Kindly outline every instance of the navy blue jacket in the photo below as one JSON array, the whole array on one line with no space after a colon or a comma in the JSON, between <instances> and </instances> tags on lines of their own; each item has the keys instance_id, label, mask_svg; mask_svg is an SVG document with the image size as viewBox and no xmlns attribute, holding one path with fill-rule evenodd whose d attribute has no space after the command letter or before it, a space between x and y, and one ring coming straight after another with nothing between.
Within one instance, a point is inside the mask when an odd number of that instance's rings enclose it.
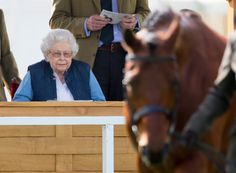
<instances>
[{"instance_id":1,"label":"navy blue jacket","mask_svg":"<svg viewBox=\"0 0 236 173\"><path fill-rule=\"evenodd\" d=\"M57 99L56 88L56 82L55 78L53 74L53 71L49 63L44 60L41 61L28 67L28 69L30 72L31 78L31 82L33 93L33 100L31 101L40 101L55 100ZM91 95L89 83L90 74L90 70L89 65L80 61L76 60L73 59L70 68L65 72L64 77L66 83L72 95L75 100L91 100Z\"/></svg>"}]
</instances>

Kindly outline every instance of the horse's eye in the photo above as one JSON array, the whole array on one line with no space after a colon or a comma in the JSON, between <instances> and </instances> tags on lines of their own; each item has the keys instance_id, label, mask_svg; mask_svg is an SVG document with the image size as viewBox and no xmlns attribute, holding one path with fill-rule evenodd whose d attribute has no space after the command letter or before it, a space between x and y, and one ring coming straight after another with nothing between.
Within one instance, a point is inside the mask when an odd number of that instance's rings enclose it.
<instances>
[{"instance_id":1,"label":"horse's eye","mask_svg":"<svg viewBox=\"0 0 236 173\"><path fill-rule=\"evenodd\" d=\"M157 49L157 44L155 43L149 43L148 46L149 50L151 55L153 55Z\"/></svg>"},{"instance_id":2,"label":"horse's eye","mask_svg":"<svg viewBox=\"0 0 236 173\"><path fill-rule=\"evenodd\" d=\"M140 70L139 66L136 62L130 61L129 60L126 64L124 73L125 75L123 81L123 85L133 85L135 81L136 82L137 82L137 78L139 74Z\"/></svg>"}]
</instances>

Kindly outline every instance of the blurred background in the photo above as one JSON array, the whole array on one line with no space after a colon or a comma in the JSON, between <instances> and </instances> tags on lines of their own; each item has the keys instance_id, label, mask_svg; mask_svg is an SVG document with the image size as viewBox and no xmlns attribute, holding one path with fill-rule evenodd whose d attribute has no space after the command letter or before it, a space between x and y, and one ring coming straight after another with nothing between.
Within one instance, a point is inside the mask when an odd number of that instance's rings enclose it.
<instances>
[{"instance_id":1,"label":"blurred background","mask_svg":"<svg viewBox=\"0 0 236 173\"><path fill-rule=\"evenodd\" d=\"M20 74L21 78L25 75L27 70L27 66L40 60L43 59L43 55L41 54L40 47L41 39L45 36L49 29L49 25L48 23L51 13L52 0L0 0L0 8L2 8L4 12L9 37L12 51L16 59ZM226 0L163 0L167 3L176 11L186 8L194 10L200 13L204 21L212 27L218 32L225 35L227 34L227 14L228 4ZM155 10L158 6L159 0L149 0L149 3L151 10Z\"/></svg>"}]
</instances>

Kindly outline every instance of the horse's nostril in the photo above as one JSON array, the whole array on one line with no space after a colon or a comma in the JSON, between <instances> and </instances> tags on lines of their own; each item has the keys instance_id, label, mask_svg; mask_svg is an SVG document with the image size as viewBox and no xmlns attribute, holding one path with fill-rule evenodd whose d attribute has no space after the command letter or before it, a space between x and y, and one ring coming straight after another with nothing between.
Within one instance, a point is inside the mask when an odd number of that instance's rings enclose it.
<instances>
[{"instance_id":1,"label":"horse's nostril","mask_svg":"<svg viewBox=\"0 0 236 173\"><path fill-rule=\"evenodd\" d=\"M155 151L150 150L147 146L145 146L139 147L139 151L141 156L142 161L148 166L155 166L155 165L157 166L161 164L167 159L168 151L168 145L165 145L161 150L157 152Z\"/></svg>"},{"instance_id":2,"label":"horse's nostril","mask_svg":"<svg viewBox=\"0 0 236 173\"><path fill-rule=\"evenodd\" d=\"M149 166L147 167L151 166L152 163L150 157L150 153L147 147L145 146L141 146L143 147L139 147L139 152L141 156L142 161L147 165L145 166Z\"/></svg>"}]
</instances>

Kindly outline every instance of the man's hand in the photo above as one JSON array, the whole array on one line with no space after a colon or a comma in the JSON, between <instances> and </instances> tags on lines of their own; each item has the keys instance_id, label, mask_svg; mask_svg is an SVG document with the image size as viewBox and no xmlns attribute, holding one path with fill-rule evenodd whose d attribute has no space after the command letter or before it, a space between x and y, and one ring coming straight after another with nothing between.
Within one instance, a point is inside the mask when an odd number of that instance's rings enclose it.
<instances>
[{"instance_id":1,"label":"man's hand","mask_svg":"<svg viewBox=\"0 0 236 173\"><path fill-rule=\"evenodd\" d=\"M93 15L89 17L86 24L88 29L91 31L96 31L100 30L105 26L108 24L109 20L104 18L105 17L102 17L98 15Z\"/></svg>"},{"instance_id":2,"label":"man's hand","mask_svg":"<svg viewBox=\"0 0 236 173\"><path fill-rule=\"evenodd\" d=\"M127 15L129 16L124 16L121 21L120 24L123 29L128 29L133 30L135 27L137 23L137 20L135 16L133 15Z\"/></svg>"},{"instance_id":3,"label":"man's hand","mask_svg":"<svg viewBox=\"0 0 236 173\"><path fill-rule=\"evenodd\" d=\"M11 98L13 99L15 93L20 84L21 81L19 81L21 80L16 77L14 77L11 79L10 92Z\"/></svg>"}]
</instances>

